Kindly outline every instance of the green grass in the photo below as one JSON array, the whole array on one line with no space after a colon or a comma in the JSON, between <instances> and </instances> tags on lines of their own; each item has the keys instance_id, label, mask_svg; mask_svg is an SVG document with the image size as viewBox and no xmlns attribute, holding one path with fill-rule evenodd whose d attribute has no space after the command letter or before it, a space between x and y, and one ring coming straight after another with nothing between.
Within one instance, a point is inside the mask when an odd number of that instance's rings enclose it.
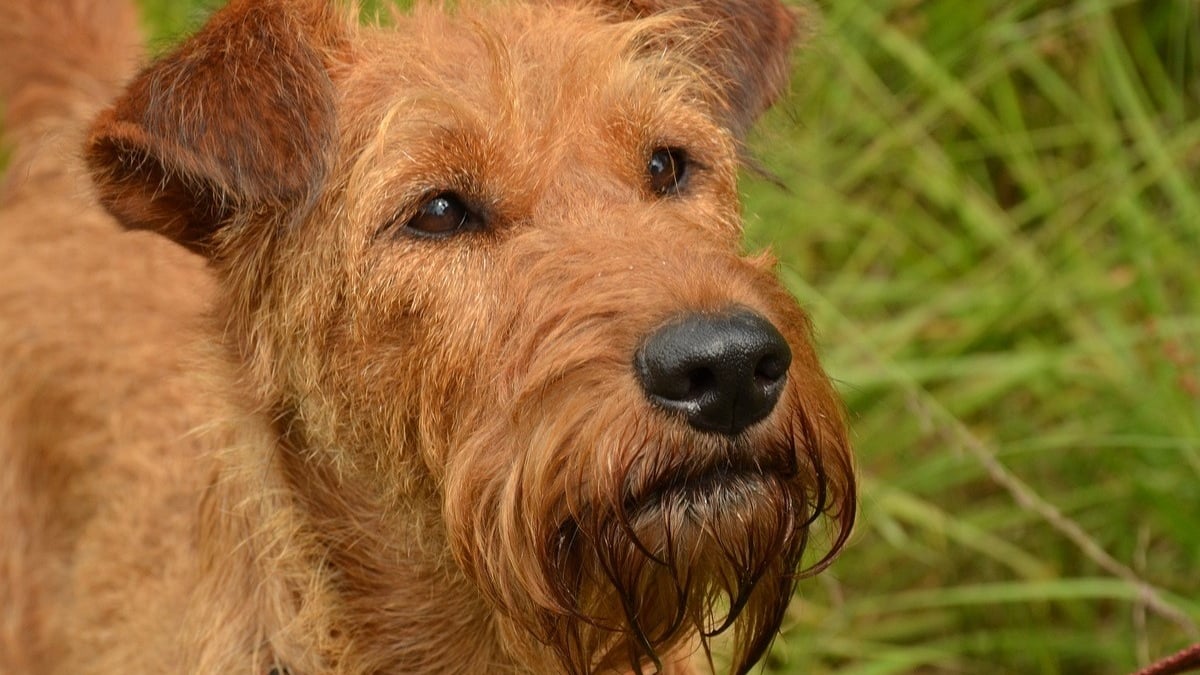
<instances>
[{"instance_id":1,"label":"green grass","mask_svg":"<svg viewBox=\"0 0 1200 675\"><path fill-rule=\"evenodd\" d=\"M758 146L789 192L761 183L748 185L753 243L772 245L783 260L787 285L815 315L827 364L850 405L864 483L862 521L850 549L825 579L808 583L773 660L781 673L1119 673L1198 637L1200 574L1200 93L1200 8L1194 2L883 0L828 1L822 34L798 66L793 98L770 120Z\"/></svg>"},{"instance_id":2,"label":"green grass","mask_svg":"<svg viewBox=\"0 0 1200 675\"><path fill-rule=\"evenodd\" d=\"M830 573L805 583L768 665L770 673L914 673L1119 673L1200 637L1200 187L1200 8L1191 0L828 0L821 34L797 64L793 95L768 119L755 147L788 189L749 179L746 185L751 247L770 245L781 258L784 282L813 313L827 364L850 406L863 481L862 518L853 543ZM155 36L173 35L196 20L195 2L146 1Z\"/></svg>"}]
</instances>

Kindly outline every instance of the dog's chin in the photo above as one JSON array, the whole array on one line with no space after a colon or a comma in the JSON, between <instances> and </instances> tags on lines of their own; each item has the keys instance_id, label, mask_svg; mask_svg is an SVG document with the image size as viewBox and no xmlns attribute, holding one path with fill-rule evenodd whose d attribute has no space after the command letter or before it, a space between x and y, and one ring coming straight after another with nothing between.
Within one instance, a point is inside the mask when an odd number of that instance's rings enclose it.
<instances>
[{"instance_id":1,"label":"dog's chin","mask_svg":"<svg viewBox=\"0 0 1200 675\"><path fill-rule=\"evenodd\" d=\"M733 628L735 663L751 664L761 656L778 628L793 589L794 574L804 548L812 495L786 468L723 463L701 470L643 482L643 487L612 501L612 506L592 508L593 517L568 525L579 529L569 556L573 562L560 568L575 576L560 580L575 592L580 612L563 637L593 653L588 667L594 671L657 663L658 655L696 637L706 647L709 638Z\"/></svg>"}]
</instances>

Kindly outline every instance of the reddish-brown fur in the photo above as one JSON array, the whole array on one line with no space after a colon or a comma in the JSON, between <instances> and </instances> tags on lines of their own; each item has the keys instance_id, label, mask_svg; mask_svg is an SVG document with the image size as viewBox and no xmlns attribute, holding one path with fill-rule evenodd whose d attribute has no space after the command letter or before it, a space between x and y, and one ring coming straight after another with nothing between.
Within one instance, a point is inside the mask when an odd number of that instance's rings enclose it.
<instances>
[{"instance_id":1,"label":"reddish-brown fur","mask_svg":"<svg viewBox=\"0 0 1200 675\"><path fill-rule=\"evenodd\" d=\"M234 0L192 38L132 78L138 51L132 8L110 0L9 0L0 10L0 87L13 154L0 203L0 672L45 673L410 673L694 671L706 662L707 633L723 629L732 604L734 669L742 673L761 657L781 621L811 529L822 515L825 554L802 573L820 571L846 540L854 513L854 478L840 406L813 353L808 320L774 278L769 257L741 257L736 175L744 132L784 87L797 14L772 0L580 0L466 3L453 11L425 5L380 27L360 27L353 11L315 0ZM775 324L793 352L785 391L771 415L735 437L700 432L648 402L634 375L633 357L648 334L681 314L718 312L747 307ZM447 190L466 196L483 225L442 240L416 236L404 225L429 196ZM644 170L651 150L684 147L697 167L678 196L649 193Z\"/></svg>"}]
</instances>

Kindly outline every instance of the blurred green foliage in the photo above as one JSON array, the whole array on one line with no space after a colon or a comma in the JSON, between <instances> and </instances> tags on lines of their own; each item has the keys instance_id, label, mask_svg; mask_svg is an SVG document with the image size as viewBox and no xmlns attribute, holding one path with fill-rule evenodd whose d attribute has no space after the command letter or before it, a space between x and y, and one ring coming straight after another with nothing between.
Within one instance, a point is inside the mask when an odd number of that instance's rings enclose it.
<instances>
[{"instance_id":1,"label":"blurred green foliage","mask_svg":"<svg viewBox=\"0 0 1200 675\"><path fill-rule=\"evenodd\" d=\"M1197 637L1200 546L1200 345L1200 6L1191 1L841 0L826 2L823 30L797 66L793 96L768 123L758 146L790 192L750 183L751 241L777 250L791 289L814 313L828 363L850 405L864 479L863 518L854 544L824 581L805 584L793 624L775 652L780 672L1120 673Z\"/></svg>"}]
</instances>

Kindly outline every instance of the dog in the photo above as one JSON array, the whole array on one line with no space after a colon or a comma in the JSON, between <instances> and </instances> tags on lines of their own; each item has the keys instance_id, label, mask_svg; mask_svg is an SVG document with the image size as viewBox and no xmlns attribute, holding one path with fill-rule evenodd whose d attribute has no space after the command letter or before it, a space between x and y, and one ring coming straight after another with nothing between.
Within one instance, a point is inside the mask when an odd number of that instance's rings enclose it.
<instances>
[{"instance_id":1,"label":"dog","mask_svg":"<svg viewBox=\"0 0 1200 675\"><path fill-rule=\"evenodd\" d=\"M141 68L135 8L116 0L8 0L0 11L0 87L11 154L0 200L0 663L3 673L694 673L712 667L711 638L727 633L731 672L745 673L765 655L800 577L825 569L844 546L854 521L856 488L845 414L813 348L811 321L775 278L770 254L743 255L737 177L749 128L786 88L792 45L810 23L803 12L774 0L540 0L427 4L364 25L356 8L319 0L234 0L179 46Z\"/></svg>"}]
</instances>

